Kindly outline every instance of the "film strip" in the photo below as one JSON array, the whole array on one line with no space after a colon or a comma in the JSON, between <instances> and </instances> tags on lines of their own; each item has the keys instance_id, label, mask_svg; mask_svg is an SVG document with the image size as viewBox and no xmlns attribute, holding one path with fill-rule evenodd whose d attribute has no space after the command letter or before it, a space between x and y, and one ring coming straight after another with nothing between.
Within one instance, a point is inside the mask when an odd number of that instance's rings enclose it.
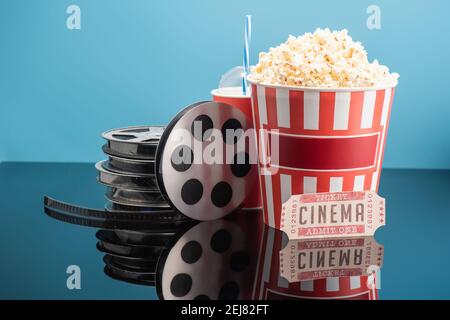
<instances>
[{"instance_id":1,"label":"film strip","mask_svg":"<svg viewBox=\"0 0 450 320\"><path fill-rule=\"evenodd\" d=\"M48 216L52 218L63 222L82 226L95 228L114 229L127 229L144 230L154 225L154 223L144 223L136 221L123 220L119 221L115 220L99 219L94 219L79 217L74 216L62 213L47 207L43 210Z\"/></svg>"},{"instance_id":2,"label":"film strip","mask_svg":"<svg viewBox=\"0 0 450 320\"><path fill-rule=\"evenodd\" d=\"M172 233L180 228L195 222L178 212L173 210L156 210L150 213L110 211L86 208L72 205L48 197L44 197L44 210L47 215L57 220L69 223L88 227L118 230L116 229L147 230L155 230L167 233Z\"/></svg>"}]
</instances>

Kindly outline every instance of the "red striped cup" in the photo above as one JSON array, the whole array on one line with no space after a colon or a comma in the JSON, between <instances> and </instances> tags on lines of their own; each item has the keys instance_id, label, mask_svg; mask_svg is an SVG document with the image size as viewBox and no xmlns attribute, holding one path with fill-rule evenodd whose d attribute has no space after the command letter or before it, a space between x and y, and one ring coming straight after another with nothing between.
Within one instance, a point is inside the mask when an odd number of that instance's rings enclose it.
<instances>
[{"instance_id":1,"label":"red striped cup","mask_svg":"<svg viewBox=\"0 0 450 320\"><path fill-rule=\"evenodd\" d=\"M282 204L293 194L368 190L377 191L382 163L385 143L395 85L387 88L319 89L256 84L252 82L252 102L255 128L267 134L258 134L259 151L264 150L263 158L269 159L268 163L260 163L260 177L265 223L278 229L282 228L280 221ZM279 145L276 150L273 145L275 142Z\"/></svg>"},{"instance_id":2,"label":"red striped cup","mask_svg":"<svg viewBox=\"0 0 450 320\"><path fill-rule=\"evenodd\" d=\"M244 113L250 122L251 124L248 128L254 128L253 122L252 107L251 99L250 95L243 95L242 87L226 87L212 90L211 93L214 101L226 103L235 107ZM247 209L259 209L262 207L261 203L259 182L257 178L252 185L254 186L242 204L242 208Z\"/></svg>"}]
</instances>

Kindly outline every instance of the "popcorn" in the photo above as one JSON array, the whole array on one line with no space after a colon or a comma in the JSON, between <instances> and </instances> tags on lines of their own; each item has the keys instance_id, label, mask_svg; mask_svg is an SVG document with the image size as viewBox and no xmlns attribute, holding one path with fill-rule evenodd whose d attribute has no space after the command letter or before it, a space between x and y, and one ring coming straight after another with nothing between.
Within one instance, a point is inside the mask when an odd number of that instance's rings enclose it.
<instances>
[{"instance_id":1,"label":"popcorn","mask_svg":"<svg viewBox=\"0 0 450 320\"><path fill-rule=\"evenodd\" d=\"M282 85L303 87L332 88L377 87L394 86L400 76L396 73L390 73L387 67L379 64L377 60L369 63L365 49L360 42L354 42L346 29L339 31L331 31L327 28L323 29L318 28L314 33L306 33L300 37L289 36L287 41L274 48L270 48L268 53L263 52L259 54L259 61L257 65L251 67L251 72L248 79L253 82L269 85Z\"/></svg>"}]
</instances>

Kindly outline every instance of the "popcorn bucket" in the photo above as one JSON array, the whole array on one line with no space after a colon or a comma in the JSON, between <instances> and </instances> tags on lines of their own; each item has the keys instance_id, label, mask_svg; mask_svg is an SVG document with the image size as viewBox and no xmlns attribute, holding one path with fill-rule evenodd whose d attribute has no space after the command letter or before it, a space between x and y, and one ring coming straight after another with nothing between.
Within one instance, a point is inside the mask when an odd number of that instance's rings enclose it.
<instances>
[{"instance_id":1,"label":"popcorn bucket","mask_svg":"<svg viewBox=\"0 0 450 320\"><path fill-rule=\"evenodd\" d=\"M378 186L391 107L393 99L395 86L386 88L327 89L300 88L252 83L252 101L255 128L259 132L258 136L260 180L265 223L280 230L280 223L282 204L294 194L351 191L378 191Z\"/></svg>"},{"instance_id":2,"label":"popcorn bucket","mask_svg":"<svg viewBox=\"0 0 450 320\"><path fill-rule=\"evenodd\" d=\"M241 87L227 87L223 88L219 88L211 91L213 97L213 101L226 103L237 108L245 114L250 123L250 127L254 129L252 112L251 95L247 96L243 95ZM254 186L247 197L244 201L242 205L242 209L259 209L262 207L260 195L260 190L259 183L258 179L254 182Z\"/></svg>"},{"instance_id":3,"label":"popcorn bucket","mask_svg":"<svg viewBox=\"0 0 450 320\"><path fill-rule=\"evenodd\" d=\"M378 300L378 290L375 284L375 278L371 278L367 275L336 277L332 277L289 283L288 280L280 276L280 269L284 263L289 263L288 259L283 260L280 256L280 251L286 244L285 234L281 231L270 228L265 228L259 252L253 291L253 300L303 300L307 299L330 300Z\"/></svg>"}]
</instances>

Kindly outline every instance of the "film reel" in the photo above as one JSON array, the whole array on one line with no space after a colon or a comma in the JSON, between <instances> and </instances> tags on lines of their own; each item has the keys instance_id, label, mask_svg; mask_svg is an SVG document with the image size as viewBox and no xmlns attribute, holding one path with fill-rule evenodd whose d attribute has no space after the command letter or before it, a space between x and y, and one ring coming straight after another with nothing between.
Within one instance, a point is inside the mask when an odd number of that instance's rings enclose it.
<instances>
[{"instance_id":1,"label":"film reel","mask_svg":"<svg viewBox=\"0 0 450 320\"><path fill-rule=\"evenodd\" d=\"M155 173L155 162L152 160L136 160L124 158L113 156L109 156L108 161L103 163L104 169L121 174L132 173L144 175L151 175Z\"/></svg>"},{"instance_id":2,"label":"film reel","mask_svg":"<svg viewBox=\"0 0 450 320\"><path fill-rule=\"evenodd\" d=\"M151 192L147 192L130 190L111 187L106 188L105 196L108 200L114 203L121 204L130 207L148 207L156 209L159 208L170 208L169 204L165 200L161 193L159 191Z\"/></svg>"},{"instance_id":3,"label":"film reel","mask_svg":"<svg viewBox=\"0 0 450 320\"><path fill-rule=\"evenodd\" d=\"M109 155L126 158L145 160L154 160L157 147L161 136L165 128L164 126L137 126L135 127L131 127L114 129L104 132L102 136L107 142L103 147L103 151Z\"/></svg>"},{"instance_id":4,"label":"film reel","mask_svg":"<svg viewBox=\"0 0 450 320\"><path fill-rule=\"evenodd\" d=\"M126 212L130 214L132 214L138 212L146 214L152 214L158 211L160 211L173 210L170 207L166 209L164 208L154 208L150 207L134 206L126 205L112 202L108 200L105 205L104 207L106 211L111 212ZM183 215L180 213L177 214L181 217Z\"/></svg>"},{"instance_id":5,"label":"film reel","mask_svg":"<svg viewBox=\"0 0 450 320\"><path fill-rule=\"evenodd\" d=\"M157 182L160 190L170 204L184 214L196 220L205 221L219 219L229 214L238 208L252 189L257 175L257 167L250 163L250 151L245 146L245 133L250 125L244 113L228 104L213 102L201 102L190 105L178 113L170 122L163 134L157 150L156 159ZM205 156L201 153L211 146L211 139L217 140L218 149L222 149L224 155L227 149L233 150L230 163L218 161L196 163L194 159ZM228 142L226 135L233 133ZM243 146L242 150L237 151L239 145ZM194 147L199 144L202 148Z\"/></svg>"},{"instance_id":6,"label":"film reel","mask_svg":"<svg viewBox=\"0 0 450 320\"><path fill-rule=\"evenodd\" d=\"M109 171L104 168L104 164L106 160L97 162L95 166L98 172L98 181L104 185L117 188L121 188L129 190L138 191L151 191L155 192L159 191L156 180L156 176L134 174L126 173L120 173Z\"/></svg>"}]
</instances>

